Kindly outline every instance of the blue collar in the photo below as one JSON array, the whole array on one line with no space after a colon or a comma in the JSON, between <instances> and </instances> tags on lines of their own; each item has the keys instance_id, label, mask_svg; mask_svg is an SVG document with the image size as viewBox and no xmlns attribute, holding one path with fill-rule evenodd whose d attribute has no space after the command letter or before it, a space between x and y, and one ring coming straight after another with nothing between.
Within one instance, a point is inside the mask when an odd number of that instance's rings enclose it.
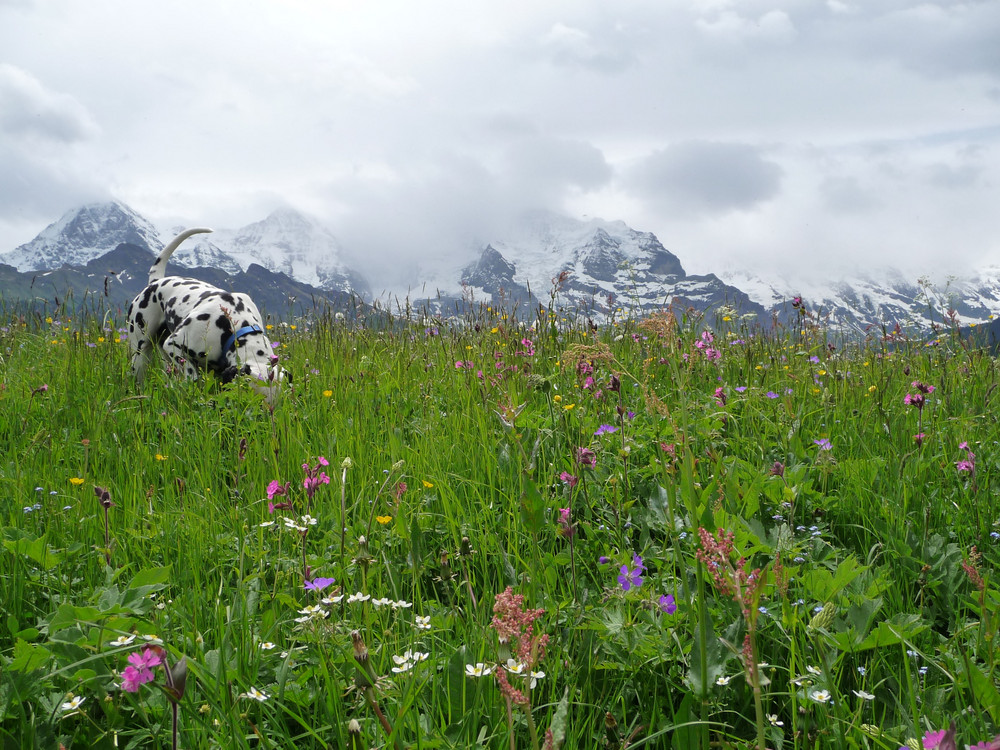
<instances>
[{"instance_id":1,"label":"blue collar","mask_svg":"<svg viewBox=\"0 0 1000 750\"><path fill-rule=\"evenodd\" d=\"M223 353L226 354L233 349L242 338L252 333L262 333L263 331L261 327L256 325L250 325L241 328L231 335L224 345L223 348Z\"/></svg>"}]
</instances>

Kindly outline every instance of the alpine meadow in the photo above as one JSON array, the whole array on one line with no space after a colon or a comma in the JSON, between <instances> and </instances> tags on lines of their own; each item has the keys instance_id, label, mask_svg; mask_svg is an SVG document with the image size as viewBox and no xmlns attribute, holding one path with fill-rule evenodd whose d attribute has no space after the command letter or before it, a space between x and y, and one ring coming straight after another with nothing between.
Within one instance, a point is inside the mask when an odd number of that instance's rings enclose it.
<instances>
[{"instance_id":1,"label":"alpine meadow","mask_svg":"<svg viewBox=\"0 0 1000 750\"><path fill-rule=\"evenodd\" d=\"M549 307L480 307L454 318L333 314L267 321L274 353L294 381L270 404L247 382L191 381L153 367L141 388L130 377L122 316L6 309L0 322L0 534L0 736L3 748L629 748L794 750L1000 747L1000 587L994 574L1000 560L998 361L946 325L934 337L871 329L866 339L841 337L818 324L806 301L796 300L787 325L746 318L724 307L705 314L676 309L636 317L620 312L599 326L561 306L555 289Z\"/></svg>"}]
</instances>

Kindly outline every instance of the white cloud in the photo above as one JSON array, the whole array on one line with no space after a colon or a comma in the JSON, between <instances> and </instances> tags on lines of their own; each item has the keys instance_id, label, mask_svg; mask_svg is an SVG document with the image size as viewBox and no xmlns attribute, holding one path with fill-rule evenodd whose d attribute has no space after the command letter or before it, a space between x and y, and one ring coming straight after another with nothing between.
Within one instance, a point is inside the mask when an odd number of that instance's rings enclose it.
<instances>
[{"instance_id":1,"label":"white cloud","mask_svg":"<svg viewBox=\"0 0 1000 750\"><path fill-rule=\"evenodd\" d=\"M801 2L797 0L641 0L621 5L579 0L474 5L461 0L369 4L307 0L184 0L155 4L117 0L0 2L0 250L26 240L23 229L33 220L40 229L77 203L113 194L156 220L231 226L260 219L272 207L288 203L323 217L374 280L388 268L397 274L431 256L456 258L524 208L548 208L626 220L638 229L653 231L694 271L739 258L781 269L886 257L912 264L937 263L947 247L949 263L1000 255L994 217L1000 194L1000 17L995 2L926 3L915 0Z\"/></svg>"}]
</instances>

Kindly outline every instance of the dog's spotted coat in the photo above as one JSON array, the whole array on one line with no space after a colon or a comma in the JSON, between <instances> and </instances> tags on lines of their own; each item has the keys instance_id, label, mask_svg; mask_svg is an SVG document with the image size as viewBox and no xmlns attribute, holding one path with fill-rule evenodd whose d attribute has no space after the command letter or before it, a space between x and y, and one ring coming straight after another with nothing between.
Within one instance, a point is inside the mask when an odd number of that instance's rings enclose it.
<instances>
[{"instance_id":1,"label":"dog's spotted coat","mask_svg":"<svg viewBox=\"0 0 1000 750\"><path fill-rule=\"evenodd\" d=\"M242 373L270 384L284 375L273 363L271 344L265 332L261 316L254 302L245 294L228 292L196 279L174 276L164 277L164 270L171 255L183 241L194 234L213 231L196 227L181 233L162 252L150 269L148 284L130 304L127 311L132 372L139 383L143 381L146 369L157 350L192 379L197 379L201 370L210 370L226 383Z\"/></svg>"}]
</instances>

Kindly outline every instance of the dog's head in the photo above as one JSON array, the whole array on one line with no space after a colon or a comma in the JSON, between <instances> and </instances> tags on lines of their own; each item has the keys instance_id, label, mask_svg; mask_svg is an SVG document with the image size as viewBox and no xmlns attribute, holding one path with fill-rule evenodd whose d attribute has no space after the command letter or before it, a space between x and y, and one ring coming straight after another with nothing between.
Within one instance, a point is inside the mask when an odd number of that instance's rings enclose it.
<instances>
[{"instance_id":1,"label":"dog's head","mask_svg":"<svg viewBox=\"0 0 1000 750\"><path fill-rule=\"evenodd\" d=\"M228 365L220 374L220 379L227 383L240 376L249 376L252 380L254 389L266 397L271 404L285 382L291 384L291 375L280 366L278 357L272 353L273 347L266 335L257 327L251 327L256 335L245 342L235 333L232 345L225 355Z\"/></svg>"}]
</instances>

